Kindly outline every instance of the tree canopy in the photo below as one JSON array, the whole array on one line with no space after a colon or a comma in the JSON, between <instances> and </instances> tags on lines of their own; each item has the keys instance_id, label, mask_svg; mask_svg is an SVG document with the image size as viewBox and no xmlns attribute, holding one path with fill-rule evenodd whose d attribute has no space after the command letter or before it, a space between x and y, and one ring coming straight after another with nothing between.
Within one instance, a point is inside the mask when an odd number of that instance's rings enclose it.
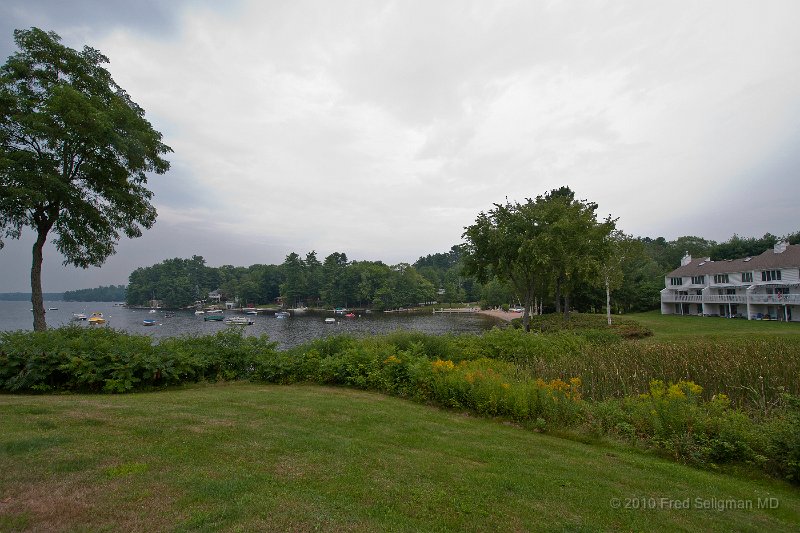
<instances>
[{"instance_id":1,"label":"tree canopy","mask_svg":"<svg viewBox=\"0 0 800 533\"><path fill-rule=\"evenodd\" d=\"M41 284L42 249L51 231L57 235L53 243L64 258L64 264L80 267L99 266L113 253L121 234L133 239L142 235L142 228L150 228L156 220L156 209L149 203L153 193L147 189L147 173L164 174L170 165L162 156L172 150L162 142L162 137L145 118L145 113L113 79L104 66L109 60L97 50L87 46L78 51L62 45L58 34L32 28L13 32L18 49L0 69L0 237L20 238L25 227L35 230L36 238L32 251L31 287L35 330L45 329Z\"/></svg>"},{"instance_id":2,"label":"tree canopy","mask_svg":"<svg viewBox=\"0 0 800 533\"><path fill-rule=\"evenodd\" d=\"M529 330L530 312L536 294L544 295L551 291L555 296L555 308L560 311L563 298L565 314L569 309L569 299L574 289L583 283L596 284L600 282L600 270L610 252L610 234L615 228L615 221L609 218L599 223L596 216L597 205L584 200L576 200L573 192L567 186L522 202L498 204L487 213L480 213L473 225L466 227L463 236L466 241L465 272L473 274L482 282L488 282L493 277L510 282L524 304L523 325Z\"/></svg>"}]
</instances>

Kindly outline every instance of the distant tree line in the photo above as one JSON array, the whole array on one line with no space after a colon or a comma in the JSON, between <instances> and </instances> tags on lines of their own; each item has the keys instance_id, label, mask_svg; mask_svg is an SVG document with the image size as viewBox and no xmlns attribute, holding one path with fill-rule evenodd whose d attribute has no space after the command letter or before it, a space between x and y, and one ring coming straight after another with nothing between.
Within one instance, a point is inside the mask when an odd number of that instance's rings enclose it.
<instances>
[{"instance_id":1,"label":"distant tree line","mask_svg":"<svg viewBox=\"0 0 800 533\"><path fill-rule=\"evenodd\" d=\"M404 263L389 266L379 261L349 261L345 253L334 252L320 262L313 251L302 257L296 253L289 254L281 265L268 265L258 264L247 267L224 266L216 268L206 266L205 261L201 256L194 256L190 259L170 259L149 267L138 268L130 275L126 302L131 305L145 305L151 300L161 300L166 307L183 307L209 299L212 292L217 293L223 301L237 301L241 304L274 304L280 301L286 306L367 307L378 309L389 309L429 302L436 299L437 289L432 282L420 274L414 266Z\"/></svg>"},{"instance_id":2,"label":"distant tree line","mask_svg":"<svg viewBox=\"0 0 800 533\"><path fill-rule=\"evenodd\" d=\"M243 304L274 305L281 301L287 308L302 305L313 307L368 307L378 310L409 306L435 301L443 305L476 302L485 307L524 304L524 299L511 283L492 276L479 283L477 276L465 272L465 245L459 244L446 252L427 255L410 264L387 265L379 261L349 261L345 253L335 252L320 261L313 250L304 256L291 252L280 265L257 264L246 267L234 266L208 267L201 255L187 259L173 258L149 267L138 268L130 275L125 300L132 305L148 305L154 298L169 307L184 307L209 298L209 292L218 291L223 302L236 300ZM634 312L659 308L665 274L679 266L681 258L687 251L694 256L723 259L757 255L770 248L779 240L786 239L793 244L800 243L800 231L780 238L770 234L760 238L744 238L737 236L721 243L693 236L681 237L672 241L662 238L616 236L615 243L624 246L626 252L617 254L613 269L620 280L611 288L613 312ZM582 312L600 312L605 308L606 289L599 269L593 282L570 281L567 307ZM544 312L556 311L556 284L543 282L537 296ZM564 306L564 287L562 283L561 305Z\"/></svg>"},{"instance_id":3,"label":"distant tree line","mask_svg":"<svg viewBox=\"0 0 800 533\"><path fill-rule=\"evenodd\" d=\"M103 302L121 302L126 300L126 289L125 285L111 285L109 286L102 286L95 288L74 290L64 292L63 297L64 301L81 301L86 302L90 301Z\"/></svg>"},{"instance_id":4,"label":"distant tree line","mask_svg":"<svg viewBox=\"0 0 800 533\"><path fill-rule=\"evenodd\" d=\"M31 301L32 294L29 292L24 293L22 292L14 292L10 293L0 293L0 301ZM47 293L42 293L43 300L48 301L57 301L63 299L63 293L54 293L51 292Z\"/></svg>"}]
</instances>

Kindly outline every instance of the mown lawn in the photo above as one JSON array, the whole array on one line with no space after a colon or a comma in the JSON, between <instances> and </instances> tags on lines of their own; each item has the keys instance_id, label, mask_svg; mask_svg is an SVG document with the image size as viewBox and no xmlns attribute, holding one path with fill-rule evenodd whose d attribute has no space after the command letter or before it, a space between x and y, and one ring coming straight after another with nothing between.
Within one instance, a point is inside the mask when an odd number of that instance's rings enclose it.
<instances>
[{"instance_id":1,"label":"mown lawn","mask_svg":"<svg viewBox=\"0 0 800 533\"><path fill-rule=\"evenodd\" d=\"M740 478L692 468L618 447L590 445L534 433L499 421L471 417L369 392L313 386L281 386L242 383L198 386L162 392L113 396L103 395L0 396L0 530L104 530L145 531L161 530L384 531L678 530L714 531L795 531L800 520L800 490L777 481ZM759 498L778 505L777 509L758 509ZM690 509L670 509L688 500ZM752 505L751 509L730 509L731 505Z\"/></svg>"},{"instance_id":2,"label":"mown lawn","mask_svg":"<svg viewBox=\"0 0 800 533\"><path fill-rule=\"evenodd\" d=\"M739 319L730 319L718 317L681 316L677 315L662 315L657 311L620 315L624 318L632 319L651 329L655 334L645 342L685 341L700 338L708 340L721 340L725 339L784 336L800 336L800 323L794 322L762 321Z\"/></svg>"}]
</instances>

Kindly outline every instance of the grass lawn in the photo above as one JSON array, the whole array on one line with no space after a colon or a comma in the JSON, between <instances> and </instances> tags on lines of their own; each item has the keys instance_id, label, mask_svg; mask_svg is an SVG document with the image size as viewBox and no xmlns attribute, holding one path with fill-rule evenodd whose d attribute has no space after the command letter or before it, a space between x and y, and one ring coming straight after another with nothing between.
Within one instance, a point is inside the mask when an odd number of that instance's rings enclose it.
<instances>
[{"instance_id":1,"label":"grass lawn","mask_svg":"<svg viewBox=\"0 0 800 533\"><path fill-rule=\"evenodd\" d=\"M800 490L772 480L742 478L695 469L617 447L585 444L534 433L494 420L471 417L373 393L315 386L275 386L240 383L200 386L155 393L120 395L0 395L0 531L29 530L238 530L457 531L598 530L795 531L800 520ZM759 499L778 504L776 509L758 509ZM731 505L752 505L751 509L730 509ZM669 509L688 502L690 509Z\"/></svg>"},{"instance_id":2,"label":"grass lawn","mask_svg":"<svg viewBox=\"0 0 800 533\"><path fill-rule=\"evenodd\" d=\"M658 310L649 312L621 315L622 317L635 320L650 328L655 334L645 342L683 341L701 337L710 340L717 340L737 338L771 337L789 335L797 335L800 342L800 323L794 322L762 321L739 319L730 319L718 317L683 316L675 315L662 315Z\"/></svg>"}]
</instances>

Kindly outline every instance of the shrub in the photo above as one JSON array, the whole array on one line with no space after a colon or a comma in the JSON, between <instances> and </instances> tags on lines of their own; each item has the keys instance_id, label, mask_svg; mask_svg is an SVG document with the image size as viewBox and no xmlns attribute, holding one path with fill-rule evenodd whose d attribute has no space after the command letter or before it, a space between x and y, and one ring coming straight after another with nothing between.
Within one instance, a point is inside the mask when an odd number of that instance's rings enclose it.
<instances>
[{"instance_id":1,"label":"shrub","mask_svg":"<svg viewBox=\"0 0 800 533\"><path fill-rule=\"evenodd\" d=\"M0 390L15 392L37 392L62 390L118 393L177 384L189 381L243 379L251 376L261 364L275 352L275 345L265 337L244 337L239 329L231 329L209 336L166 339L154 346L149 336L124 333L110 328L86 329L73 326L38 332L17 331L0 334Z\"/></svg>"}]
</instances>

